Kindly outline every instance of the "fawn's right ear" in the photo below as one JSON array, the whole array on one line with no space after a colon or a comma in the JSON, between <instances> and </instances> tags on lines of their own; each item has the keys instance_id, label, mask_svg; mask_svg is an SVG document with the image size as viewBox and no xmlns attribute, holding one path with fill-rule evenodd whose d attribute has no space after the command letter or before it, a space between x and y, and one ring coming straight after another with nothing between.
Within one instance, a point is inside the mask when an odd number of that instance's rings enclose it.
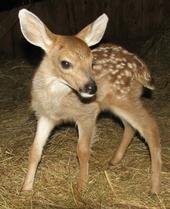
<instances>
[{"instance_id":1,"label":"fawn's right ear","mask_svg":"<svg viewBox=\"0 0 170 209\"><path fill-rule=\"evenodd\" d=\"M51 33L43 23L37 16L25 9L23 9L19 11L19 17L21 30L23 34L27 41L28 41L32 44L40 47L47 52L49 48L52 44L52 39L50 38L51 34Z\"/></svg>"}]
</instances>

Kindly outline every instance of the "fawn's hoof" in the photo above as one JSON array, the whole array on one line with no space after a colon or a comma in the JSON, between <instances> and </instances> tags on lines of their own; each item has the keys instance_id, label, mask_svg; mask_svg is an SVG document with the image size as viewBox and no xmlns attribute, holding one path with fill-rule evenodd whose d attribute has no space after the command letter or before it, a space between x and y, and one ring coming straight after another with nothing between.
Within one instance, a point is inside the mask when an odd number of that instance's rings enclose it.
<instances>
[{"instance_id":1,"label":"fawn's hoof","mask_svg":"<svg viewBox=\"0 0 170 209\"><path fill-rule=\"evenodd\" d=\"M119 162L114 160L110 160L108 163L108 168L110 168L116 166Z\"/></svg>"},{"instance_id":2,"label":"fawn's hoof","mask_svg":"<svg viewBox=\"0 0 170 209\"><path fill-rule=\"evenodd\" d=\"M152 196L156 195L160 193L160 188L158 187L154 188L152 188L150 192L150 193Z\"/></svg>"},{"instance_id":3,"label":"fawn's hoof","mask_svg":"<svg viewBox=\"0 0 170 209\"><path fill-rule=\"evenodd\" d=\"M32 191L33 189L34 188L30 185L26 185L24 184L22 188L23 193L24 192L28 191Z\"/></svg>"},{"instance_id":4,"label":"fawn's hoof","mask_svg":"<svg viewBox=\"0 0 170 209\"><path fill-rule=\"evenodd\" d=\"M84 192L87 188L87 182L80 180L78 182L78 186L77 187L79 192Z\"/></svg>"}]
</instances>

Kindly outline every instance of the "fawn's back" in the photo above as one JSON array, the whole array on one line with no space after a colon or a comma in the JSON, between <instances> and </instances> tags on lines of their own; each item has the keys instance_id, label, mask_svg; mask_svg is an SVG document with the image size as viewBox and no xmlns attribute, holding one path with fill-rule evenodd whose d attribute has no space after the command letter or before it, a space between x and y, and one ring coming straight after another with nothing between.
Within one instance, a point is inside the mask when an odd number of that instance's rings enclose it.
<instances>
[{"instance_id":1,"label":"fawn's back","mask_svg":"<svg viewBox=\"0 0 170 209\"><path fill-rule=\"evenodd\" d=\"M98 85L98 100L101 101L109 95L113 95L114 100L119 100L123 102L123 100L133 97L140 98L143 86L150 89L153 89L152 79L149 71L146 65L135 55L129 52L122 47L111 44L103 44L92 51L93 53L93 74Z\"/></svg>"}]
</instances>

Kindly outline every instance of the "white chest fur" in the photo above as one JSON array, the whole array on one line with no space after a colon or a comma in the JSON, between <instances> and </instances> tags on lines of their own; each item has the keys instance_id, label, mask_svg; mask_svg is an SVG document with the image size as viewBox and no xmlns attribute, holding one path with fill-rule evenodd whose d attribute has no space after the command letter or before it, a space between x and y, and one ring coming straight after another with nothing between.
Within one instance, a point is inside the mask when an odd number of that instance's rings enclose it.
<instances>
[{"instance_id":1,"label":"white chest fur","mask_svg":"<svg viewBox=\"0 0 170 209\"><path fill-rule=\"evenodd\" d=\"M64 103L64 98L72 91L63 80L58 79L57 77L46 75L47 76L42 76L42 74L38 73L34 77L33 81L32 96L32 107L35 112L39 115L47 115L50 117L58 114L62 115L62 107Z\"/></svg>"},{"instance_id":2,"label":"white chest fur","mask_svg":"<svg viewBox=\"0 0 170 209\"><path fill-rule=\"evenodd\" d=\"M58 79L55 77L50 77L45 81L47 82L47 86L48 92L50 95L51 96L53 95L58 98L58 100L62 99L65 96L70 92L71 92L71 89L70 88L64 80Z\"/></svg>"}]
</instances>

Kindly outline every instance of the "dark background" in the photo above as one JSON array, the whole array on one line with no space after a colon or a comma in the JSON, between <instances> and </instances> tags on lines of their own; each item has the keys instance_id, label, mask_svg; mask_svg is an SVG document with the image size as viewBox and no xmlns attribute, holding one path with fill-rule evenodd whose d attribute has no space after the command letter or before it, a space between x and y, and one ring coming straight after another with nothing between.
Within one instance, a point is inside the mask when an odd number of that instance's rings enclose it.
<instances>
[{"instance_id":1,"label":"dark background","mask_svg":"<svg viewBox=\"0 0 170 209\"><path fill-rule=\"evenodd\" d=\"M7 1L3 0L0 5L0 54L4 56L17 57L21 57L27 53L31 52L31 55L35 49L32 47L24 40L19 27L18 16L18 11L22 8L26 8L36 14L49 28L52 31L59 34L66 34L68 35L76 33L85 26L96 19L100 15L105 12L109 17L109 23L104 37L102 41L105 42L113 42L123 46L134 52L138 52L143 44L151 37L155 36L159 32L161 27L164 25L170 14L170 0L45 0L11 0Z\"/></svg>"}]
</instances>

